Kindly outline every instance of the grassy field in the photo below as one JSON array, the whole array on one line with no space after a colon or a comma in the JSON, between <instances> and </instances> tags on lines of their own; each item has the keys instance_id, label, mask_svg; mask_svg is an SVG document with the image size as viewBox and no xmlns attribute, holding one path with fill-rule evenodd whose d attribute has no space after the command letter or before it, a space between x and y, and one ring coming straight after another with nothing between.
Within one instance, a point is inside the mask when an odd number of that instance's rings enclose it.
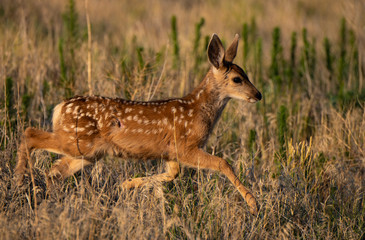
<instances>
[{"instance_id":1,"label":"grassy field","mask_svg":"<svg viewBox=\"0 0 365 240\"><path fill-rule=\"evenodd\" d=\"M39 1L1 0L0 6L0 239L279 239L365 239L365 58L365 4L361 1L305 0L183 1L106 1L88 0L87 9L84 1L60 0ZM69 96L93 94L137 100L148 100L182 96L192 90L203 78L209 67L206 55L206 46L212 33L218 33L226 46L238 32L241 37L236 63L244 68L253 83L263 94L263 100L255 105L234 100L230 101L207 144L206 150L227 160L234 168L239 177L255 194L261 207L258 217L250 215L247 206L229 180L217 173L184 168L177 179L167 184L156 183L153 187L124 191L120 185L126 178L152 175L163 171L164 163L160 160L141 162L108 157L61 183L56 184L54 191L47 191L43 176L58 156L44 151L36 151L33 156L37 161L34 170L34 181L27 179L23 187L17 187L13 175L19 141L24 129L29 126L51 130L52 109L58 103ZM91 29L88 33L87 15Z\"/></svg>"}]
</instances>

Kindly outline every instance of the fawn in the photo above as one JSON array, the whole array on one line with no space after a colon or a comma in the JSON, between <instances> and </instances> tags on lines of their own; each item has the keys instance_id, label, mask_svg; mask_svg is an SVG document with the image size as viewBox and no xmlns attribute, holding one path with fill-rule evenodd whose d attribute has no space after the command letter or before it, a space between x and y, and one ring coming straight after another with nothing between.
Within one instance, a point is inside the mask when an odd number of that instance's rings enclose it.
<instances>
[{"instance_id":1,"label":"fawn","mask_svg":"<svg viewBox=\"0 0 365 240\"><path fill-rule=\"evenodd\" d=\"M15 171L18 180L18 184L22 184L25 175L32 167L34 160L29 159L30 153L36 149L42 149L63 155L52 167L48 173L47 180L58 179L62 180L96 161L106 154L125 158L154 159L163 158L166 162L166 169L164 173L148 177L141 177L127 180L121 185L126 189L142 186L153 180L162 181L171 181L176 178L180 170L180 164L187 166L218 171L224 174L238 190L247 203L252 214L257 215L258 206L254 196L241 183L228 163L223 159L206 153L203 149L212 130L227 103L231 98L242 99L252 103L261 100L262 95L249 80L244 71L238 65L231 63L236 56L239 38L237 33L230 47L225 51L218 36L213 34L208 47L208 59L212 66L199 86L189 94L182 98L144 102L95 96L77 96L62 102L54 108L53 119L53 132L47 132L30 127L26 129L22 138L18 152L18 159Z\"/></svg>"}]
</instances>

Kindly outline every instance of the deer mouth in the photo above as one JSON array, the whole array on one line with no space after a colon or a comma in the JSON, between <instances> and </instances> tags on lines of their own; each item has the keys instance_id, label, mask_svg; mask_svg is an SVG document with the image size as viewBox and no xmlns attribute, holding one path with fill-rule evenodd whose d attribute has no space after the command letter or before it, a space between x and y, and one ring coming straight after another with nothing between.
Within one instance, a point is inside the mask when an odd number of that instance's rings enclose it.
<instances>
[{"instance_id":1,"label":"deer mouth","mask_svg":"<svg viewBox=\"0 0 365 240\"><path fill-rule=\"evenodd\" d=\"M251 97L247 97L247 101L251 103L255 103L261 100L262 98L262 94L259 92L258 92L254 95L256 96Z\"/></svg>"},{"instance_id":2,"label":"deer mouth","mask_svg":"<svg viewBox=\"0 0 365 240\"><path fill-rule=\"evenodd\" d=\"M259 100L252 98L247 98L247 101L251 103L255 103Z\"/></svg>"}]
</instances>

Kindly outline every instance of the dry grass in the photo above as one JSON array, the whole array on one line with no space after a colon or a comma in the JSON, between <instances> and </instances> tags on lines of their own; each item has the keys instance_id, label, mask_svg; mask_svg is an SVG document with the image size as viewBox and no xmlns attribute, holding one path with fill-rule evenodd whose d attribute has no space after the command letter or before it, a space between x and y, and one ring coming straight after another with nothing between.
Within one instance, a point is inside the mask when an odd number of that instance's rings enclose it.
<instances>
[{"instance_id":1,"label":"dry grass","mask_svg":"<svg viewBox=\"0 0 365 240\"><path fill-rule=\"evenodd\" d=\"M193 46L195 24L204 16L203 37L216 31L228 43L236 32L241 33L243 24L255 18L258 36L262 38L262 84L258 80L257 64L253 53L258 46L251 40L250 54L245 67L256 86L264 92L265 103L253 105L235 101L230 102L207 146L207 150L228 160L246 185L252 189L261 205L258 218L251 216L239 194L225 177L212 172L183 169L179 178L168 184L155 183L152 187L126 191L122 191L121 184L128 177L152 175L163 171L162 161L138 162L108 158L57 185L54 191L48 192L45 186L44 173L57 156L41 151L35 152L34 187L30 178L23 187L18 188L13 178L13 170L20 137L26 125L49 129L52 107L64 98L64 89L60 82L62 74L58 40L68 38L62 15L66 10L65 0L23 1L3 0L0 4L0 132L0 239L171 239L362 239L365 235L365 136L364 85L365 5L359 1L288 1L284 0L270 1L146 1L103 1L89 0L89 14L92 27L92 87L95 94L144 100L180 96L191 90L201 79L209 66L205 60L195 70ZM272 30L276 25L281 28L284 59L288 59L292 30L298 33L298 63L303 43L300 39L302 28L307 28L310 41L314 38L317 51L315 73L304 72L293 91L286 90L275 96L274 80L269 75ZM326 68L322 39L326 36L333 42L333 52L339 52L339 33L341 16L345 18L348 28L353 29L359 54L360 72L346 75L345 88L351 99L341 102L335 79ZM87 80L88 42L84 1L77 1L78 27L74 48L76 63L72 65L72 57L66 55L66 67L74 67L74 94L87 94L89 90ZM173 66L170 18L173 14L177 17L180 60L177 67ZM287 107L285 146L280 146L278 112L281 104ZM200 40L199 53L204 54L204 39ZM143 65L138 58L137 49L142 48ZM6 82L9 77L13 84L9 93ZM69 54L72 46L65 44L65 54ZM236 61L240 66L243 61L241 52ZM249 136L254 130L256 136L250 143Z\"/></svg>"}]
</instances>

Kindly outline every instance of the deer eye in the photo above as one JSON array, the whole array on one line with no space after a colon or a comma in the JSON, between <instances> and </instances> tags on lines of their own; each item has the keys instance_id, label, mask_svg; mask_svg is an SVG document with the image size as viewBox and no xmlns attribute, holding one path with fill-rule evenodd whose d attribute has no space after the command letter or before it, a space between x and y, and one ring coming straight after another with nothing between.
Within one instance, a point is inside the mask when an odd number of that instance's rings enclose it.
<instances>
[{"instance_id":1,"label":"deer eye","mask_svg":"<svg viewBox=\"0 0 365 240\"><path fill-rule=\"evenodd\" d=\"M234 79L233 77L233 82L239 84L237 83L242 83L242 79L239 77L235 77Z\"/></svg>"}]
</instances>

